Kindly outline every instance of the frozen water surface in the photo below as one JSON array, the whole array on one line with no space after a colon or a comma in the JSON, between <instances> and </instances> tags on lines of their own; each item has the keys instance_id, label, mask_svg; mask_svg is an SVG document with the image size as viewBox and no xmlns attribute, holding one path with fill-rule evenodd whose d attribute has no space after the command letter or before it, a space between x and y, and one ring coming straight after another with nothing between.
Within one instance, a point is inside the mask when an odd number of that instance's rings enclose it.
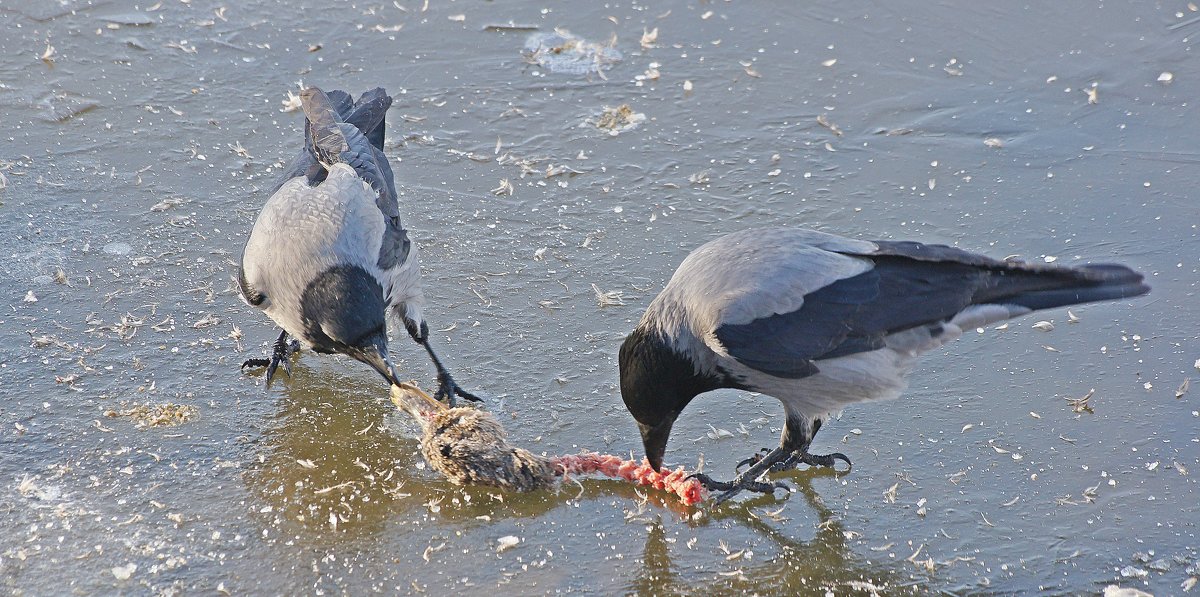
<instances>
[{"instance_id":1,"label":"frozen water surface","mask_svg":"<svg viewBox=\"0 0 1200 597\"><path fill-rule=\"evenodd\" d=\"M904 593L1095 593L1112 584L1166 594L1181 594L1196 575L1200 461L1198 154L1200 73L1194 53L1200 15L1188 2L1149 3L707 2L298 2L5 2L0 7L0 288L7 303L0 324L0 588L11 594L471 594ZM413 423L395 410L373 372L350 360L305 354L269 394L237 364L264 351L277 332L261 313L240 303L229 279L266 189L300 142L301 116L287 101L304 83L357 92L381 85L394 95L387 150L401 188L401 214L422 250L435 340L461 384L486 395L516 443L540 453L641 451L616 387L618 343L688 250L721 233L760 225L792 223L857 237L914 239L1062 264L1118 260L1148 274L1150 296L1084 307L1052 311L967 337L925 359L902 400L849 409L818 435L814 450L846 452L856 464L849 476L802 472L783 476L797 492L696 511L608 480L523 496L451 486L421 465ZM769 398L724 391L698 399L676 425L667 461L730 475L735 462L777 441L782 407ZM605 50L604 69L555 69L529 60L526 40L558 29ZM435 383L426 356L401 333L394 339L403 370L428 388ZM622 106L645 119L614 136L594 125L599 115ZM1069 402L1091 393L1088 413Z\"/></svg>"}]
</instances>

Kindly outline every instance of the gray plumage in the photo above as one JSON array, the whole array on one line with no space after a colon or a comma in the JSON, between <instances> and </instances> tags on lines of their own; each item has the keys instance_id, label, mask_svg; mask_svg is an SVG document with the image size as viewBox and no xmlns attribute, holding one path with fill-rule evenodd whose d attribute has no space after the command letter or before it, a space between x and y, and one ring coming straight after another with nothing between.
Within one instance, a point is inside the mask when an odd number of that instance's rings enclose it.
<instances>
[{"instance_id":1,"label":"gray plumage","mask_svg":"<svg viewBox=\"0 0 1200 597\"><path fill-rule=\"evenodd\" d=\"M662 292L654 299L620 351L621 385L624 402L639 424L650 462L659 467L673 420L695 395L717 388L734 388L764 393L782 401L787 417L781 448L787 453L807 454L808 445L822 422L851 403L895 398L905 389L907 376L919 356L961 336L962 332L1045 308L1141 295L1149 291L1139 274L1120 265L1089 265L1071 268L1000 261L950 247L909 242L855 240L805 229L771 228L736 232L705 244L686 257Z\"/></svg>"},{"instance_id":2,"label":"gray plumage","mask_svg":"<svg viewBox=\"0 0 1200 597\"><path fill-rule=\"evenodd\" d=\"M393 174L383 149L386 113L393 99L382 89L369 90L354 101L343 91L326 94L313 86L300 93L305 119L304 146L286 169L282 178L261 210L244 248L237 281L245 302L261 309L283 329L271 360L251 359L247 365L268 365L268 382L280 361L287 369L287 335L319 353L343 353L370 365L390 382L396 382L396 373L387 352L387 321L389 316L402 323L411 336L425 347L438 370L441 390L462 395L427 343L428 329L423 317L425 303L417 251L401 223Z\"/></svg>"}]
</instances>

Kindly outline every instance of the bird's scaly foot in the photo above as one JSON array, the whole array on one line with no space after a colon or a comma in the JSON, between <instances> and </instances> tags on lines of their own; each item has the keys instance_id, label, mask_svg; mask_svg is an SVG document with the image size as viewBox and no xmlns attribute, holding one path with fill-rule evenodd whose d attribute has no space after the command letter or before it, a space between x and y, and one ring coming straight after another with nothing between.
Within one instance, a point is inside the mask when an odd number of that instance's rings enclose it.
<instances>
[{"instance_id":1,"label":"bird's scaly foot","mask_svg":"<svg viewBox=\"0 0 1200 597\"><path fill-rule=\"evenodd\" d=\"M438 373L438 389L434 396L438 401L445 402L453 409L456 405L456 396L461 397L472 402L481 402L482 399L467 391L458 386L448 372L443 371Z\"/></svg>"},{"instance_id":2,"label":"bird's scaly foot","mask_svg":"<svg viewBox=\"0 0 1200 597\"><path fill-rule=\"evenodd\" d=\"M771 470L785 470L793 468L802 463L815 467L817 466L830 468L836 471L835 463L838 459L844 462L849 466L844 473L849 473L852 469L852 464L849 458L841 453L833 453L825 455L815 455L804 452L797 451L792 453L786 460L775 465Z\"/></svg>"},{"instance_id":3,"label":"bird's scaly foot","mask_svg":"<svg viewBox=\"0 0 1200 597\"><path fill-rule=\"evenodd\" d=\"M713 500L714 505L718 504L729 499L741 491L748 489L752 490L756 486L761 486L757 479L770 470L776 464L785 460L790 456L790 452L781 446L772 450L758 460L748 469L740 474L729 484L729 488ZM774 488L779 485L773 484L767 484Z\"/></svg>"},{"instance_id":4,"label":"bird's scaly foot","mask_svg":"<svg viewBox=\"0 0 1200 597\"><path fill-rule=\"evenodd\" d=\"M451 376L436 354L429 342L428 326L423 322L418 325L415 321L405 319L405 325L407 330L416 342L424 347L437 371L438 389L434 396L439 402L444 401L453 409L456 404L456 397L461 397L472 402L482 402L482 399L464 390L456 384Z\"/></svg>"},{"instance_id":5,"label":"bird's scaly foot","mask_svg":"<svg viewBox=\"0 0 1200 597\"><path fill-rule=\"evenodd\" d=\"M837 460L845 462L848 466L845 472L852 470L852 464L849 458L841 453L834 453L826 455L815 455L804 452L793 452L790 456L770 467L771 472L779 472L792 469L801 464L834 468ZM739 470L744 466L749 465L753 466L759 462L770 452L767 448L763 448L757 453L737 464L735 470Z\"/></svg>"},{"instance_id":6,"label":"bird's scaly foot","mask_svg":"<svg viewBox=\"0 0 1200 597\"><path fill-rule=\"evenodd\" d=\"M743 460L738 462L735 466L735 471L740 471L743 466L753 466L762 460L764 456L770 452L770 449L764 447L759 450L760 451Z\"/></svg>"},{"instance_id":7,"label":"bird's scaly foot","mask_svg":"<svg viewBox=\"0 0 1200 597\"><path fill-rule=\"evenodd\" d=\"M760 482L752 480L743 481L743 483L737 490L745 490L764 494L773 493L775 489L788 489L787 485L781 482ZM736 486L734 482L726 482L714 480L706 474L700 473L694 473L687 478L696 478L708 491L716 491L727 492L733 490Z\"/></svg>"},{"instance_id":8,"label":"bird's scaly foot","mask_svg":"<svg viewBox=\"0 0 1200 597\"><path fill-rule=\"evenodd\" d=\"M272 355L269 359L255 358L245 360L241 366L242 371L249 368L267 367L265 386L269 388L279 365L283 364L284 372L290 377L292 373L291 369L290 356L299 350L299 342L289 338L286 331L281 333L273 345Z\"/></svg>"}]
</instances>

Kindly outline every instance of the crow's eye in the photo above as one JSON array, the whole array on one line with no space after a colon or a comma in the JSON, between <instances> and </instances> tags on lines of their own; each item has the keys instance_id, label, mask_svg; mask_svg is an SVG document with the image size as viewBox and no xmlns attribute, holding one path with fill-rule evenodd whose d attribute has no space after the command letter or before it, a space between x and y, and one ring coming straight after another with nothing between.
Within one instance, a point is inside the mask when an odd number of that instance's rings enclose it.
<instances>
[{"instance_id":1,"label":"crow's eye","mask_svg":"<svg viewBox=\"0 0 1200 597\"><path fill-rule=\"evenodd\" d=\"M255 292L246 293L244 296L246 300L250 305L257 306L262 306L262 303L265 301L266 297L265 295L259 292L253 291Z\"/></svg>"},{"instance_id":2,"label":"crow's eye","mask_svg":"<svg viewBox=\"0 0 1200 597\"><path fill-rule=\"evenodd\" d=\"M261 306L267 298L265 294L252 287L245 278L244 271L239 268L237 279L237 283L239 292L244 300L249 304L256 307Z\"/></svg>"}]
</instances>

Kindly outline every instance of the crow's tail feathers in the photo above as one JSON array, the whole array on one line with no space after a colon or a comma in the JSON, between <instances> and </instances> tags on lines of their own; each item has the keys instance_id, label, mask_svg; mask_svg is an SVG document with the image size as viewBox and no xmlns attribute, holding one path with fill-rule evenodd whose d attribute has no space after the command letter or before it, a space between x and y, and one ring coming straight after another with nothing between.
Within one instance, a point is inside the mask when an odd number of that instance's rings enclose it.
<instances>
[{"instance_id":1,"label":"crow's tail feathers","mask_svg":"<svg viewBox=\"0 0 1200 597\"><path fill-rule=\"evenodd\" d=\"M389 216L395 209L395 193L393 175L382 147L385 124L384 116L392 100L379 88L363 94L357 103L347 109L344 122L343 114L338 111L338 101L344 106L344 91L332 98L314 86L301 91L302 107L306 116L308 137L306 143L316 162L326 169L337 163L344 163L352 167L361 179L369 183L380 195L381 208ZM310 183L314 180L310 174Z\"/></svg>"},{"instance_id":2,"label":"crow's tail feathers","mask_svg":"<svg viewBox=\"0 0 1200 597\"><path fill-rule=\"evenodd\" d=\"M386 126L386 113L394 99L382 88L375 88L362 94L349 112L345 114L344 122L355 126L365 137L371 146L369 152L374 158L375 165L379 172L378 176L386 188L371 184L381 191L380 209L390 216L399 216L395 206L397 195L394 184L394 176L387 158L383 152Z\"/></svg>"},{"instance_id":3,"label":"crow's tail feathers","mask_svg":"<svg viewBox=\"0 0 1200 597\"><path fill-rule=\"evenodd\" d=\"M301 102L305 113L304 146L284 171L271 192L275 192L286 181L299 176L306 177L309 185L314 186L323 182L328 174L327 165L341 162L349 164L359 170L361 175L393 201L396 195L392 172L382 151L386 126L385 115L393 100L382 88L373 89L362 94L356 102L346 91L336 90L325 93L313 86L301 92ZM342 130L339 124L349 124L348 130ZM363 161L374 162L373 166L364 165ZM369 171L364 176L362 169Z\"/></svg>"},{"instance_id":4,"label":"crow's tail feathers","mask_svg":"<svg viewBox=\"0 0 1200 597\"><path fill-rule=\"evenodd\" d=\"M351 150L350 141L347 137L347 131L343 130L341 117L332 99L317 87L310 87L303 90L300 95L302 106L306 119L306 130L308 134L306 145L310 146L317 160L327 166L344 161L341 155Z\"/></svg>"},{"instance_id":5,"label":"crow's tail feathers","mask_svg":"<svg viewBox=\"0 0 1200 597\"><path fill-rule=\"evenodd\" d=\"M1033 310L1039 310L1084 303L1119 299L1139 296L1150 292L1150 287L1144 283L1142 275L1125 266L1114 264L1096 264L1070 268L1054 268L1039 266L1026 268L1020 265L993 272L991 284L976 297L975 303L997 303L1017 305Z\"/></svg>"},{"instance_id":6,"label":"crow's tail feathers","mask_svg":"<svg viewBox=\"0 0 1200 597\"><path fill-rule=\"evenodd\" d=\"M386 126L385 117L387 111L392 103L392 99L383 88L375 88L362 94L350 109L339 111L343 116L343 121L353 125L366 137L373 147L382 151Z\"/></svg>"},{"instance_id":7,"label":"crow's tail feathers","mask_svg":"<svg viewBox=\"0 0 1200 597\"><path fill-rule=\"evenodd\" d=\"M312 138L311 128L313 123L327 115L333 115L336 121L352 125L365 136L372 146L382 152L386 125L386 113L393 101L383 88L376 88L363 93L356 102L352 102L349 94L340 90L334 90L325 95L317 87L311 87L301 92L302 104L305 108L306 120L306 138ZM317 118L310 111L310 106L318 111Z\"/></svg>"}]
</instances>

